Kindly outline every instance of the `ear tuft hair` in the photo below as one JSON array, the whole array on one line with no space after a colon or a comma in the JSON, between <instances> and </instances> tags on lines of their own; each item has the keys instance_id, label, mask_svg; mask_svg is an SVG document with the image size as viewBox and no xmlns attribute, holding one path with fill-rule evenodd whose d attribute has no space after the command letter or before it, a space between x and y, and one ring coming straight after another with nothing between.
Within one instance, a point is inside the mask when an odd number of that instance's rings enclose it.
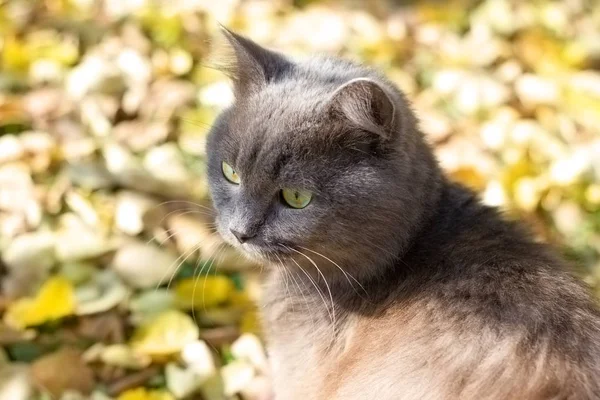
<instances>
[{"instance_id":1,"label":"ear tuft hair","mask_svg":"<svg viewBox=\"0 0 600 400\"><path fill-rule=\"evenodd\" d=\"M218 59L217 64L219 69L226 73L232 80L234 84L234 90L236 98L244 97L255 93L267 84L278 77L288 68L292 65L283 55L260 46L251 40L228 29L222 25L219 25L222 33L221 38L226 39L224 43L218 43L217 46Z\"/></svg>"},{"instance_id":2,"label":"ear tuft hair","mask_svg":"<svg viewBox=\"0 0 600 400\"><path fill-rule=\"evenodd\" d=\"M385 139L389 139L397 129L396 108L392 99L384 87L372 79L366 78L356 78L340 86L332 95L329 103L330 109L334 114L345 118L358 127L367 131L378 135Z\"/></svg>"}]
</instances>

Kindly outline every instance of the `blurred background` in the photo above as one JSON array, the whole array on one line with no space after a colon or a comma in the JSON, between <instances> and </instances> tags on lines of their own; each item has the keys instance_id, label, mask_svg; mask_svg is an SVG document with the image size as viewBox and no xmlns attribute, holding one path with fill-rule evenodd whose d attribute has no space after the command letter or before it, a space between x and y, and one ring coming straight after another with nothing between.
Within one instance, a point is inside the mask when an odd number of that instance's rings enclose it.
<instances>
[{"instance_id":1,"label":"blurred background","mask_svg":"<svg viewBox=\"0 0 600 400\"><path fill-rule=\"evenodd\" d=\"M530 224L541 239L555 244L570 260L584 279L597 288L600 278L600 8L596 0L538 1L507 0L416 2L385 1L229 0L0 0L0 396L0 400L52 399L79 400L265 399L269 384L255 303L260 294L256 267L231 252L213 232L204 174L204 137L216 114L233 100L228 80L210 64L211 40L218 32L217 21L267 46L298 56L317 52L340 55L379 67L408 94L443 167L455 178L477 190L485 201Z\"/></svg>"}]
</instances>

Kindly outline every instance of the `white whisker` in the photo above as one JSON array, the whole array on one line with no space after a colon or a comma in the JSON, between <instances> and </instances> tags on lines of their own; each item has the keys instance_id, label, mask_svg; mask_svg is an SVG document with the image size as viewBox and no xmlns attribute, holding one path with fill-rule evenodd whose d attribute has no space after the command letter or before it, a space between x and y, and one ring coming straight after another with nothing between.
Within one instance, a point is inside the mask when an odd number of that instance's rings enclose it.
<instances>
[{"instance_id":1,"label":"white whisker","mask_svg":"<svg viewBox=\"0 0 600 400\"><path fill-rule=\"evenodd\" d=\"M194 281L194 285L192 293L192 315L193 319L197 322L196 320L195 309L195 297L197 285L199 279L197 279L201 276L202 272L211 259L217 252L223 244L222 244L216 248L206 260L207 261L203 263L201 268L198 274L198 276L196 276L196 271L199 265L199 262L197 265L194 271L193 275Z\"/></svg>"},{"instance_id":2,"label":"white whisker","mask_svg":"<svg viewBox=\"0 0 600 400\"><path fill-rule=\"evenodd\" d=\"M308 300L305 294L303 289L298 282L294 276L294 272L292 270L290 273L292 280L298 289L304 301L306 307L305 311L310 313L312 324L313 322L313 327L317 327L317 322L316 322L314 313L310 312L311 310ZM283 266L287 269L287 268L279 256L276 255L277 257L280 261Z\"/></svg>"},{"instance_id":3,"label":"white whisker","mask_svg":"<svg viewBox=\"0 0 600 400\"><path fill-rule=\"evenodd\" d=\"M167 241L179 233L179 231L175 229L165 229L164 231L168 233L167 237L161 240L158 240L157 235L155 235L146 242L145 245L149 245L152 241L157 240L159 246L163 246L166 242ZM216 223L204 223L205 226L214 228L216 227Z\"/></svg>"},{"instance_id":4,"label":"white whisker","mask_svg":"<svg viewBox=\"0 0 600 400\"><path fill-rule=\"evenodd\" d=\"M186 209L184 210L175 210L171 211L165 215L163 217L159 222L158 225L162 225L165 219L178 212L182 212L176 216L180 216L190 214L197 214L207 216L214 217L214 214L211 214L204 212L201 210Z\"/></svg>"},{"instance_id":5,"label":"white whisker","mask_svg":"<svg viewBox=\"0 0 600 400\"><path fill-rule=\"evenodd\" d=\"M325 259L330 262L338 268L344 275L354 290L354 286L350 280L350 278L360 286L364 293L368 295L367 291L366 290L360 282L350 274L348 273L340 266L335 262L326 256L320 253L305 247L299 246L297 246L303 249L311 252Z\"/></svg>"},{"instance_id":6,"label":"white whisker","mask_svg":"<svg viewBox=\"0 0 600 400\"><path fill-rule=\"evenodd\" d=\"M221 244L217 249L215 253L217 253L216 254L213 258L211 264L209 265L207 270L205 274L202 291L203 299L202 297L203 308L205 312L206 310L205 297L205 293L207 278L209 273L217 258L217 255L221 252L222 252L225 247L225 244ZM216 264L215 266L215 277L216 275Z\"/></svg>"},{"instance_id":7,"label":"white whisker","mask_svg":"<svg viewBox=\"0 0 600 400\"><path fill-rule=\"evenodd\" d=\"M284 284L287 295L291 302L292 306L292 312L296 312L295 311L293 307L293 300L289 290L288 277L289 272L279 256L275 253L273 253L277 258L283 270ZM287 313L285 313L286 317L286 322L287 320Z\"/></svg>"},{"instance_id":8,"label":"white whisker","mask_svg":"<svg viewBox=\"0 0 600 400\"><path fill-rule=\"evenodd\" d=\"M335 313L335 305L333 299L332 293L328 284L324 276L314 261L309 257L303 253L292 248L287 246L283 246L290 250L296 252L304 257L315 267L317 271L324 280L330 298L331 304L331 311L329 310L324 297L319 290L319 293L322 298L330 316L332 323L334 331L335 333L335 324L336 320ZM305 274L310 280L317 289L319 289L317 285L309 274L293 259L292 260Z\"/></svg>"},{"instance_id":9,"label":"white whisker","mask_svg":"<svg viewBox=\"0 0 600 400\"><path fill-rule=\"evenodd\" d=\"M215 210L213 208L202 205L192 201L180 200L168 200L170 201L166 201L162 202L154 207L155 208L168 204L176 203L180 203L187 204L199 207L209 211L215 214Z\"/></svg>"},{"instance_id":10,"label":"white whisker","mask_svg":"<svg viewBox=\"0 0 600 400\"><path fill-rule=\"evenodd\" d=\"M166 276L170 272L174 265L179 263L171 275L167 288L169 288L172 281L178 270L191 254L200 249L201 245L202 244L198 244L198 245L186 251L179 256L165 271L161 279L157 284L155 288L155 292L161 286ZM179 260L184 256L183 261L179 262Z\"/></svg>"}]
</instances>

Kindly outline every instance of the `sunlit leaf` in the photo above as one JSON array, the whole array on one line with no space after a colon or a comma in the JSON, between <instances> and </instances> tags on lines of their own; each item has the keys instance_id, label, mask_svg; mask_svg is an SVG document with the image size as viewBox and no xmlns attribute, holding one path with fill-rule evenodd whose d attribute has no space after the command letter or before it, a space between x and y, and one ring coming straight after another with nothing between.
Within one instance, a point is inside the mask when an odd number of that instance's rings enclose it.
<instances>
[{"instance_id":1,"label":"sunlit leaf","mask_svg":"<svg viewBox=\"0 0 600 400\"><path fill-rule=\"evenodd\" d=\"M235 289L233 282L228 277L222 276L212 276L209 275L185 279L176 284L175 291L180 306L186 308L210 308L222 304L229 299Z\"/></svg>"},{"instance_id":2,"label":"sunlit leaf","mask_svg":"<svg viewBox=\"0 0 600 400\"><path fill-rule=\"evenodd\" d=\"M141 369L147 367L152 361L149 356L135 352L132 348L125 344L115 344L106 346L98 342L97 344L89 348L83 356L86 362L101 362L108 365L132 369Z\"/></svg>"},{"instance_id":3,"label":"sunlit leaf","mask_svg":"<svg viewBox=\"0 0 600 400\"><path fill-rule=\"evenodd\" d=\"M585 50L577 44L568 44L557 39L549 35L543 31L534 29L526 32L521 35L516 42L516 51L522 61L531 68L540 73L556 73L575 68L581 67L586 58Z\"/></svg>"},{"instance_id":4,"label":"sunlit leaf","mask_svg":"<svg viewBox=\"0 0 600 400\"><path fill-rule=\"evenodd\" d=\"M152 357L161 357L166 356L180 352L186 345L198 339L199 335L199 329L190 316L179 311L171 310L163 313L139 326L134 333L131 342L132 348L137 352L148 355Z\"/></svg>"},{"instance_id":5,"label":"sunlit leaf","mask_svg":"<svg viewBox=\"0 0 600 400\"><path fill-rule=\"evenodd\" d=\"M240 328L241 332L247 333L251 333L259 335L262 333L262 329L258 310L256 308L252 308L244 313L240 322Z\"/></svg>"},{"instance_id":6,"label":"sunlit leaf","mask_svg":"<svg viewBox=\"0 0 600 400\"><path fill-rule=\"evenodd\" d=\"M451 175L455 180L468 186L475 190L480 191L484 189L486 184L486 179L475 167L471 166L464 166L466 167L461 167L451 173Z\"/></svg>"},{"instance_id":7,"label":"sunlit leaf","mask_svg":"<svg viewBox=\"0 0 600 400\"><path fill-rule=\"evenodd\" d=\"M75 294L71 282L64 278L60 277L53 277L44 284L35 298L26 298L20 299L9 305L4 317L6 323L17 328L24 328L42 324L46 322L57 320L73 314L75 310L76 302Z\"/></svg>"},{"instance_id":8,"label":"sunlit leaf","mask_svg":"<svg viewBox=\"0 0 600 400\"><path fill-rule=\"evenodd\" d=\"M159 390L150 390L143 388L137 388L128 390L120 394L117 398L117 400L176 400L172 395L165 391Z\"/></svg>"},{"instance_id":9,"label":"sunlit leaf","mask_svg":"<svg viewBox=\"0 0 600 400\"><path fill-rule=\"evenodd\" d=\"M417 14L420 20L424 22L435 22L444 24L453 28L458 29L464 25L467 21L468 14L467 13L468 6L474 2L470 0L452 0L444 3L444 7L440 7L439 1L427 1L419 2L416 7Z\"/></svg>"},{"instance_id":10,"label":"sunlit leaf","mask_svg":"<svg viewBox=\"0 0 600 400\"><path fill-rule=\"evenodd\" d=\"M22 73L26 72L31 61L31 55L24 41L13 36L4 37L4 43L2 51L2 57L1 59L3 67L8 71L22 72Z\"/></svg>"}]
</instances>

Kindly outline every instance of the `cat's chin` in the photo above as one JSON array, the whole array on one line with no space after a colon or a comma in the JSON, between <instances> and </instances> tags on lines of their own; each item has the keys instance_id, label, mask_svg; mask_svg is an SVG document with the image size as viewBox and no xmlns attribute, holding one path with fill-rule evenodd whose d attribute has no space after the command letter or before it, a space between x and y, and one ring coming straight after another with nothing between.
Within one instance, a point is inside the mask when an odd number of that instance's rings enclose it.
<instances>
[{"instance_id":1,"label":"cat's chin","mask_svg":"<svg viewBox=\"0 0 600 400\"><path fill-rule=\"evenodd\" d=\"M280 247L262 246L247 244L240 245L234 243L234 247L244 256L250 260L262 264L276 264L281 263L290 258L290 252Z\"/></svg>"},{"instance_id":2,"label":"cat's chin","mask_svg":"<svg viewBox=\"0 0 600 400\"><path fill-rule=\"evenodd\" d=\"M269 249L257 246L249 245L243 245L241 246L237 246L238 250L247 257L254 261L261 263L271 263L280 261L287 256L287 255L279 250L273 249Z\"/></svg>"}]
</instances>

